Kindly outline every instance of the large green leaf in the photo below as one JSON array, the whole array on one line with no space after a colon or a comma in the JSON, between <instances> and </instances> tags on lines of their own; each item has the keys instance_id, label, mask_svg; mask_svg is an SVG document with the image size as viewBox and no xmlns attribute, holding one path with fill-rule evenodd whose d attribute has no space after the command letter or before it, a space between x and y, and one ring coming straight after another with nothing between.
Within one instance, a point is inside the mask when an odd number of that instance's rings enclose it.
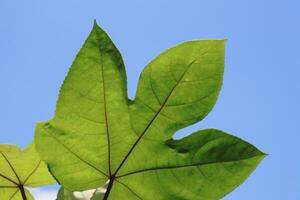
<instances>
[{"instance_id":1,"label":"large green leaf","mask_svg":"<svg viewBox=\"0 0 300 200\"><path fill-rule=\"evenodd\" d=\"M176 131L202 120L209 113L216 101L222 84L225 40L203 40L187 42L167 50L151 62L144 70L140 78L136 98L130 101L127 96L125 68L120 54L106 33L95 23L94 28L74 61L61 89L54 118L50 121L37 124L35 139L38 151L43 159L49 166L53 174L64 187L71 191L84 190L101 187L109 180L104 199L116 200L123 199L133 200L138 199L150 200L154 199L189 200L219 199L241 184L256 167L265 154L243 140L214 129L201 130L179 140L173 140L172 136Z\"/></svg>"},{"instance_id":2,"label":"large green leaf","mask_svg":"<svg viewBox=\"0 0 300 200\"><path fill-rule=\"evenodd\" d=\"M29 200L34 199L26 188L27 187L36 187L53 183L55 182L51 175L48 171L47 166L40 160L39 156L35 150L34 145L30 145L29 147L22 151L17 146L13 145L0 145L0 199L7 200L18 200L25 199Z\"/></svg>"}]
</instances>

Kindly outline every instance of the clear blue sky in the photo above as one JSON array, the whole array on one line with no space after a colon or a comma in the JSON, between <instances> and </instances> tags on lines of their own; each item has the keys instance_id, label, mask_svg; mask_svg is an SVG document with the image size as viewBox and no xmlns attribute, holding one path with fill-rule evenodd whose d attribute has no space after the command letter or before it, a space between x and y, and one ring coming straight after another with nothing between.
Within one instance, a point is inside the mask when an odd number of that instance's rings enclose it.
<instances>
[{"instance_id":1,"label":"clear blue sky","mask_svg":"<svg viewBox=\"0 0 300 200\"><path fill-rule=\"evenodd\" d=\"M122 53L126 64L130 97L134 96L137 82L140 72L147 63L166 48L187 40L211 38L227 38L226 67L223 88L216 106L205 120L179 133L183 135L200 128L211 127L218 128L247 140L265 152L270 154L244 184L224 199L229 200L300 200L300 134L299 130L300 96L300 11L300 0L248 0L238 1L228 0L224 1L216 0L135 0L121 1L111 0L107 1L95 0L28 0L24 1L8 0L0 0L0 89L1 93L0 104L0 143L15 143L23 147L31 142L34 130L35 122L50 119L53 114L59 88L74 57L91 29L93 19L96 18L101 26L108 32Z\"/></svg>"}]
</instances>

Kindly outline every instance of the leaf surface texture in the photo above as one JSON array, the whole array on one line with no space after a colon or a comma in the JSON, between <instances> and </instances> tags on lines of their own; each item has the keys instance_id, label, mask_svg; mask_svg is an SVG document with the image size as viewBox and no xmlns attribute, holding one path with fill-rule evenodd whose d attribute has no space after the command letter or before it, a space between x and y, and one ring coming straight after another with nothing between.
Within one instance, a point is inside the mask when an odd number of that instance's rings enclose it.
<instances>
[{"instance_id":1,"label":"leaf surface texture","mask_svg":"<svg viewBox=\"0 0 300 200\"><path fill-rule=\"evenodd\" d=\"M106 193L103 199L117 200L122 199L133 200L137 199L150 200L154 199L159 200L194 200L219 199L230 192L243 182L256 167L265 154L247 142L216 129L207 129L198 131L180 140L173 140L172 137L176 131L202 120L212 109L217 99L221 88L224 68L224 58L225 40L199 40L186 42L165 51L146 66L140 77L135 100L128 100L125 67L120 53L106 33L95 23L94 27L77 56L62 86L59 97L54 118L49 121L37 124L35 140L38 150L42 157L46 161L55 177L67 189L71 191L81 191L101 187L109 180Z\"/></svg>"}]
</instances>

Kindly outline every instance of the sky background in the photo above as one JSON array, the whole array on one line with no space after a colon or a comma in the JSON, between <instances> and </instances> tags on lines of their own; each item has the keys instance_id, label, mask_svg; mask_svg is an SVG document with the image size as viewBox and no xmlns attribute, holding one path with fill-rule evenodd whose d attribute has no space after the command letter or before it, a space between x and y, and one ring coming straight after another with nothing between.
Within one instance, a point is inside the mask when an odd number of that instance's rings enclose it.
<instances>
[{"instance_id":1,"label":"sky background","mask_svg":"<svg viewBox=\"0 0 300 200\"><path fill-rule=\"evenodd\" d=\"M91 29L94 18L107 31L121 52L126 63L130 97L134 96L139 75L146 64L165 49L182 42L193 39L227 38L226 62L223 89L213 110L203 121L179 132L176 136L182 136L202 128L214 127L240 137L253 144L263 151L270 154L250 177L236 190L223 199L228 200L300 200L300 135L299 131L300 73L300 0L245 0L241 1L225 0L188 0L184 1L172 0L135 0L121 1L111 0L107 1L95 0L28 0L24 1L8 0L0 0L0 89L1 93L0 104L0 143L14 143L25 148L32 140L36 122L50 119L53 114L60 86L75 56ZM34 192L38 200L54 199L56 186L39 189Z\"/></svg>"}]
</instances>

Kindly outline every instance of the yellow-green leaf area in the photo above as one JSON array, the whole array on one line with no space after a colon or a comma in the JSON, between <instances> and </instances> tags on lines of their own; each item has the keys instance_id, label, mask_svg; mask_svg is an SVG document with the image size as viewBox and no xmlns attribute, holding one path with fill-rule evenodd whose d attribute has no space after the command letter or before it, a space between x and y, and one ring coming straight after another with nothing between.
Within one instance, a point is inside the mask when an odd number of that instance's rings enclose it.
<instances>
[{"instance_id":1,"label":"yellow-green leaf area","mask_svg":"<svg viewBox=\"0 0 300 200\"><path fill-rule=\"evenodd\" d=\"M48 170L47 166L45 164L40 158L38 154L35 149L34 145L31 145L24 150L21 149L14 145L0 145L0 199L15 200L29 200L34 199L27 189L28 188L33 188L54 183L55 182Z\"/></svg>"}]
</instances>

